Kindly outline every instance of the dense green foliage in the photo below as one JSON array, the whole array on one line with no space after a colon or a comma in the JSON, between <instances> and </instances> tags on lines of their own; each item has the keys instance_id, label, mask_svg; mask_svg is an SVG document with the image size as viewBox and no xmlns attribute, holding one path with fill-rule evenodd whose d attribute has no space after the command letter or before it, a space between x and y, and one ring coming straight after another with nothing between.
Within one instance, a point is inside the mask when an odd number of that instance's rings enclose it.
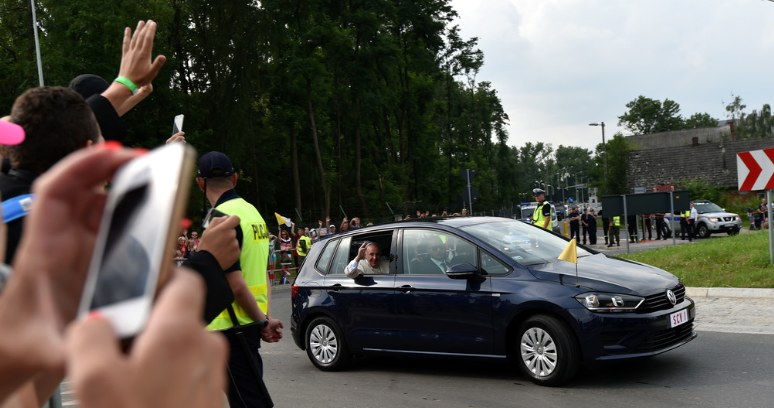
<instances>
[{"instance_id":1,"label":"dense green foliage","mask_svg":"<svg viewBox=\"0 0 774 408\"><path fill-rule=\"evenodd\" d=\"M131 134L125 144L152 147L166 140L173 115L184 112L187 139L201 151L219 149L230 155L241 171L240 192L265 212L276 211L310 223L329 214L335 219L344 214L377 220L418 210L459 211L463 205L464 169L475 169L476 211L495 211L513 206L519 191L525 191L532 183L517 181L519 164L505 129L508 119L492 84L475 80L484 59L475 39L463 39L452 22L457 15L446 0L348 2L267 0L260 2L231 0L219 1L142 0L131 2L66 1L37 0L37 10L46 85L65 85L79 73L94 73L112 80L119 62L122 27L141 18L152 18L160 24L154 50L169 57L166 66L154 83L154 95L124 118ZM37 82L29 0L1 0L0 37L2 103L8 111L16 95Z\"/></svg>"},{"instance_id":2,"label":"dense green foliage","mask_svg":"<svg viewBox=\"0 0 774 408\"><path fill-rule=\"evenodd\" d=\"M663 101L640 96L626 104L627 111L619 117L619 124L634 134L646 134L685 129L717 126L717 120L707 113L695 113L684 119L680 114L680 105L676 102L667 98Z\"/></svg>"},{"instance_id":3,"label":"dense green foliage","mask_svg":"<svg viewBox=\"0 0 774 408\"><path fill-rule=\"evenodd\" d=\"M110 80L118 73L123 27L150 17L160 24L154 51L169 58L155 82L153 95L124 117L129 133L125 145L153 147L167 140L174 115L184 113L186 137L199 151L220 150L231 156L240 171L239 192L266 214L278 212L308 226L329 215L336 221L346 214L376 223L421 210L436 213L470 208L466 176L470 174L474 214L510 215L521 201L530 201L532 187L545 187L553 200L588 197L588 187L598 187L603 195L627 193L626 174L629 146L620 133L593 151L577 147L527 143L515 148L520 136L507 134L508 117L492 84L476 78L485 61L475 38L462 38L449 0L376 0L371 2L303 0L231 0L215 1L148 0L104 2L93 0L36 0L45 84L66 86L73 77L87 72ZM0 102L8 113L16 95L38 83L30 4L28 0L0 0ZM667 130L677 126L703 126L712 122L708 114L696 114L685 120L679 117L679 105L668 99L662 102L640 97L627 106L632 129ZM203 196L194 190L189 215L198 218Z\"/></svg>"}]
</instances>

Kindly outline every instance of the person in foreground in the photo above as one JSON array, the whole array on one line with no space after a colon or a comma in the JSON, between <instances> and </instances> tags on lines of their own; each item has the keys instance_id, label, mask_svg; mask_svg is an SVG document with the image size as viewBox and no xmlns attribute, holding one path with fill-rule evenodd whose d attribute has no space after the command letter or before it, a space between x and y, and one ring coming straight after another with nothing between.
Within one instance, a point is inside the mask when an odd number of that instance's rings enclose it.
<instances>
[{"instance_id":1,"label":"person in foreground","mask_svg":"<svg viewBox=\"0 0 774 408\"><path fill-rule=\"evenodd\" d=\"M122 355L115 335L109 325L97 316L75 324L65 333L67 327L75 317L106 199L104 185L121 165L142 154L143 150L122 149L119 143L110 142L74 152L37 179L32 190L36 196L9 280L0 297L0 324L4 328L0 340L0 403L4 407L39 407L60 381L67 368L83 408L103 406L216 406L222 395L226 350L223 340L205 331L201 318L204 287L199 277L183 268L178 268L169 286L164 289L147 328L137 339L129 354ZM233 233L231 249L212 253L222 265L234 263L238 256ZM231 234L239 219L230 217L207 232L213 235L218 229ZM215 239L212 245L230 247Z\"/></svg>"}]
</instances>

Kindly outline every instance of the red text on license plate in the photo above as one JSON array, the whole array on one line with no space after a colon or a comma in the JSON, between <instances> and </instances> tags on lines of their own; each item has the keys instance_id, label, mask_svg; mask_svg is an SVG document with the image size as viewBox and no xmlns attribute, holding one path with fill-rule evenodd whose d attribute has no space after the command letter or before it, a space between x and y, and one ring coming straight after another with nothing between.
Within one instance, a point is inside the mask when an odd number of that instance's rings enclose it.
<instances>
[{"instance_id":1,"label":"red text on license plate","mask_svg":"<svg viewBox=\"0 0 774 408\"><path fill-rule=\"evenodd\" d=\"M670 314L669 319L670 317L670 329L681 325L687 322L689 319L688 309L684 309L677 312Z\"/></svg>"}]
</instances>

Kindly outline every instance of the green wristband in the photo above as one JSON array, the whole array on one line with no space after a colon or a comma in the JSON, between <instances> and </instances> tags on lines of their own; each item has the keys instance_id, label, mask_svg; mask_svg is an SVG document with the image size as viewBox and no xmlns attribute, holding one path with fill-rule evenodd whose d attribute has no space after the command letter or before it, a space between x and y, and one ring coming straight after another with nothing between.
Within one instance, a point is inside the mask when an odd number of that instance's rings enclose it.
<instances>
[{"instance_id":1,"label":"green wristband","mask_svg":"<svg viewBox=\"0 0 774 408\"><path fill-rule=\"evenodd\" d=\"M126 77L122 76L119 76L114 79L114 82L117 82L126 86L133 93L131 94L135 94L137 93L139 88L133 81Z\"/></svg>"}]
</instances>

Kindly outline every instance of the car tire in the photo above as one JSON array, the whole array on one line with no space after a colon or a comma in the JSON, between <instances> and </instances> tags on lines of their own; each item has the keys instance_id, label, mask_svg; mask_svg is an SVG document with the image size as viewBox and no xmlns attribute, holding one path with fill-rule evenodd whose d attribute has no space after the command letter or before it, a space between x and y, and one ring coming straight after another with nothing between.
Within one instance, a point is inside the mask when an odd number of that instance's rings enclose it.
<instances>
[{"instance_id":1,"label":"car tire","mask_svg":"<svg viewBox=\"0 0 774 408\"><path fill-rule=\"evenodd\" d=\"M514 359L523 373L538 385L551 386L561 385L573 378L579 369L580 363L580 350L573 334L565 324L553 317L542 315L538 315L530 318L520 325L514 340L518 343L515 351L517 355Z\"/></svg>"},{"instance_id":2,"label":"car tire","mask_svg":"<svg viewBox=\"0 0 774 408\"><path fill-rule=\"evenodd\" d=\"M710 232L708 228L705 224L702 223L697 226L697 236L700 238L707 238L710 236Z\"/></svg>"},{"instance_id":3,"label":"car tire","mask_svg":"<svg viewBox=\"0 0 774 408\"><path fill-rule=\"evenodd\" d=\"M319 369L325 371L336 371L344 369L349 364L351 357L340 329L333 320L327 317L317 317L307 327L304 340L307 354L311 362Z\"/></svg>"}]
</instances>

